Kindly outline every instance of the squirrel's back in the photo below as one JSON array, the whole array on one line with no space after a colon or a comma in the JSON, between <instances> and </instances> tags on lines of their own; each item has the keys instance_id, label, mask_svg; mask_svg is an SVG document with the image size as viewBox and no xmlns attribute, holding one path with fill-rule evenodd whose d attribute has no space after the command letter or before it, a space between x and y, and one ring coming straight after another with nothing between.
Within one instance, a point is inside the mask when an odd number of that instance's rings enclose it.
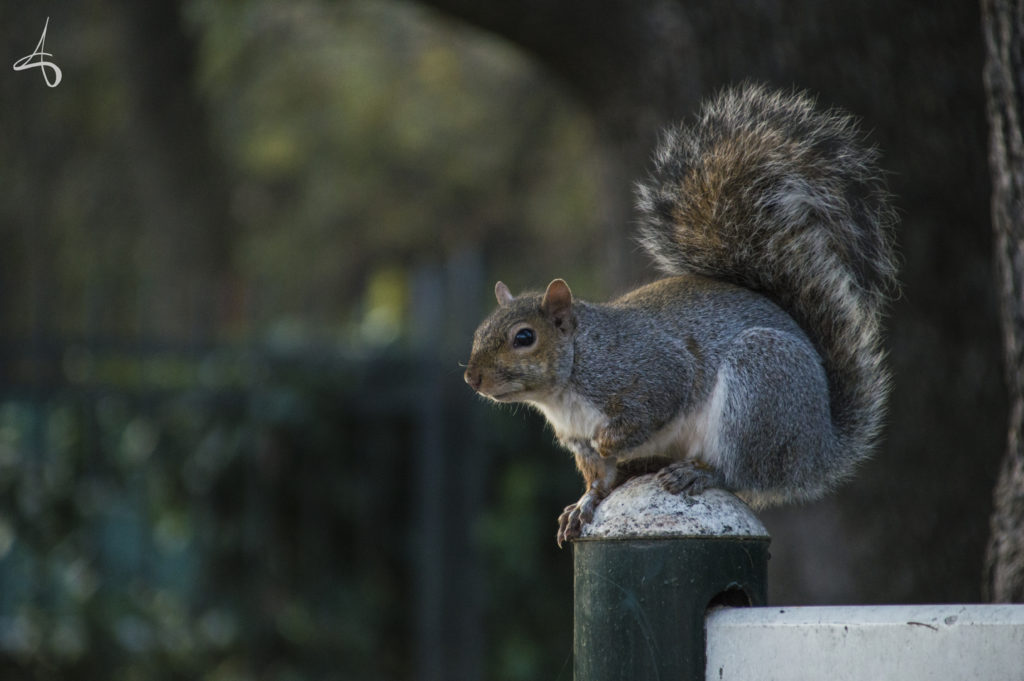
<instances>
[{"instance_id":1,"label":"squirrel's back","mask_svg":"<svg viewBox=\"0 0 1024 681\"><path fill-rule=\"evenodd\" d=\"M856 121L841 111L816 109L814 101L804 94L775 92L754 84L724 91L705 104L695 124L667 130L657 151L651 176L638 186L641 241L660 267L668 274L694 273L743 286L767 295L793 316L821 353L828 378L833 423L851 465L868 453L881 426L889 385L881 339L881 320L885 303L897 287L893 228L895 218L874 149L863 145Z\"/></svg>"}]
</instances>

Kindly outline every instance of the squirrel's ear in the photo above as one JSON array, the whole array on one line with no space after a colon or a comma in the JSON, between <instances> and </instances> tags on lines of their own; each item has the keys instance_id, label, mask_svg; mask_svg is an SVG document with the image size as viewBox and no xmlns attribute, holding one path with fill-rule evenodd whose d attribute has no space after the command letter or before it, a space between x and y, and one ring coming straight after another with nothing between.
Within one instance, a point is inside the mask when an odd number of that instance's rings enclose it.
<instances>
[{"instance_id":1,"label":"squirrel's ear","mask_svg":"<svg viewBox=\"0 0 1024 681\"><path fill-rule=\"evenodd\" d=\"M495 294L497 301L500 306L504 306L513 300L513 296L507 285L500 281L498 281L495 286Z\"/></svg>"},{"instance_id":2,"label":"squirrel's ear","mask_svg":"<svg viewBox=\"0 0 1024 681\"><path fill-rule=\"evenodd\" d=\"M558 327L565 329L564 323L568 318L571 311L572 301L572 294L566 282L561 279L555 279L548 286L542 301L542 308L546 314L552 317Z\"/></svg>"}]
</instances>

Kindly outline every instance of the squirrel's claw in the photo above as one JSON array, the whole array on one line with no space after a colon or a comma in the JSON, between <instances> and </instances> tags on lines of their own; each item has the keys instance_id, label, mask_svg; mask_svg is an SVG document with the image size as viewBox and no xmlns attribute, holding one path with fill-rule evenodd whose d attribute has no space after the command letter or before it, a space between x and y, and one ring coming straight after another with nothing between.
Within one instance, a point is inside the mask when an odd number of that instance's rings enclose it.
<instances>
[{"instance_id":1,"label":"squirrel's claw","mask_svg":"<svg viewBox=\"0 0 1024 681\"><path fill-rule=\"evenodd\" d=\"M704 463L693 459L687 459L668 464L657 473L656 479L666 491L672 494L682 494L697 495L710 488L724 488L724 479L718 471Z\"/></svg>"},{"instance_id":2,"label":"squirrel's claw","mask_svg":"<svg viewBox=\"0 0 1024 681\"><path fill-rule=\"evenodd\" d=\"M598 497L595 493L587 491L578 502L566 506L558 519L559 528L556 539L558 545L561 549L564 543L581 536L582 527L593 519L595 509L599 501Z\"/></svg>"},{"instance_id":3,"label":"squirrel's claw","mask_svg":"<svg viewBox=\"0 0 1024 681\"><path fill-rule=\"evenodd\" d=\"M581 508L582 500L580 502L574 503L566 507L558 519L559 528L556 539L559 548L562 548L565 542L577 538L581 535L582 527L592 519L593 514L592 509L588 514L585 508Z\"/></svg>"},{"instance_id":4,"label":"squirrel's claw","mask_svg":"<svg viewBox=\"0 0 1024 681\"><path fill-rule=\"evenodd\" d=\"M581 531L582 525L578 504L574 503L567 506L558 518L558 522L559 528L556 537L556 541L559 548L562 548L564 543L579 536Z\"/></svg>"}]
</instances>

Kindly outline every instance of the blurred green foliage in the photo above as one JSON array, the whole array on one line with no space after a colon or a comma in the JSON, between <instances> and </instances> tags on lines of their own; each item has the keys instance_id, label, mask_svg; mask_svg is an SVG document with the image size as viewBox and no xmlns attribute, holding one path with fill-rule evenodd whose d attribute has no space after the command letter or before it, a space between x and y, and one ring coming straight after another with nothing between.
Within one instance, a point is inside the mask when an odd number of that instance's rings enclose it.
<instances>
[{"instance_id":1,"label":"blurred green foliage","mask_svg":"<svg viewBox=\"0 0 1024 681\"><path fill-rule=\"evenodd\" d=\"M473 401L457 367L498 276L518 289L564 275L597 295L601 282L593 272L600 166L590 122L563 92L511 47L404 3L246 0L138 3L94 0L51 7L47 47L65 73L53 91L26 72L1 77L0 179L7 192L0 219L0 679L398 679L418 677L432 641L446 648L441 658L485 679L569 678L571 610L570 555L554 548L554 518L579 484L535 414L500 412ZM46 15L41 7L0 6L0 37L13 53L31 50Z\"/></svg>"},{"instance_id":2,"label":"blurred green foliage","mask_svg":"<svg viewBox=\"0 0 1024 681\"><path fill-rule=\"evenodd\" d=\"M267 321L286 309L320 325L339 318L353 304L353 295L378 282L382 266L391 275L424 260L440 260L457 248L491 250L499 243L506 262L516 262L524 282L536 276L542 284L578 246L576 239L593 230L596 192L592 138L587 119L511 47L446 23L415 6L385 3L259 2L228 3L199 0L189 5L190 24L200 37L199 89L210 106L217 141L233 176L232 212L239 225L237 265L244 278L257 286L256 323ZM366 315L386 308L391 319L402 319L407 298L393 285L383 297L380 287L370 289L377 299ZM382 329L373 325L371 339Z\"/></svg>"},{"instance_id":3,"label":"blurred green foliage","mask_svg":"<svg viewBox=\"0 0 1024 681\"><path fill-rule=\"evenodd\" d=\"M590 121L558 85L507 44L444 19L412 3L245 0L162 2L151 10L115 0L97 0L54 9L47 39L69 75L51 91L25 71L0 83L0 96L23 107L5 126L0 142L0 176L11 199L0 211L0 238L10 264L5 280L25 295L5 297L5 329L21 336L40 326L66 334L216 338L235 341L263 333L357 344L380 338L361 336L370 283L383 271L407 275L424 263L441 264L456 250L476 252L516 289L542 286L555 276L568 277L594 298L604 293L601 278L581 265L598 257L593 235L599 218L601 160ZM0 10L5 43L30 49L43 10ZM403 281L383 303L407 335L411 282ZM170 4L181 25L146 25L146 15ZM179 30L185 57L162 59L167 35ZM490 302L490 285L480 287L473 300Z\"/></svg>"},{"instance_id":4,"label":"blurred green foliage","mask_svg":"<svg viewBox=\"0 0 1024 681\"><path fill-rule=\"evenodd\" d=\"M269 353L227 354L223 351L176 357L174 365L207 372L221 363L245 378L229 385L186 388L128 383L72 382L41 397L4 400L0 405L0 672L2 678L149 679L402 679L416 676L413 651L417 571L422 570L415 471L425 427L416 393L426 378L418 364L392 357L347 361L324 355ZM484 628L484 678L525 679L564 672L570 645L571 579L568 555L553 548L554 512L577 483L568 460L554 476L551 446L538 421L506 420L486 411L469 416L450 386L443 389L444 468L458 472L467 458L489 455L486 504L475 517L449 519L444 532L463 532L482 576L479 626ZM450 620L471 596L465 584L445 581L444 618ZM443 514L457 515L458 484L445 483ZM447 556L444 568L466 576L458 556ZM443 539L429 536L427 554L445 551Z\"/></svg>"}]
</instances>

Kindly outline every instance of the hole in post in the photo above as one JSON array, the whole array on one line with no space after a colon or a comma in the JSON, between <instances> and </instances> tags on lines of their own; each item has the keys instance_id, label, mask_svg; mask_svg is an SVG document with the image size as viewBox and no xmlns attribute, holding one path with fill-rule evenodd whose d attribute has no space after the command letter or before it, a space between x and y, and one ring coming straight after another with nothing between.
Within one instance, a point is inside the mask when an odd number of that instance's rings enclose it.
<instances>
[{"instance_id":1,"label":"hole in post","mask_svg":"<svg viewBox=\"0 0 1024 681\"><path fill-rule=\"evenodd\" d=\"M752 600L747 592L738 583L730 586L710 599L706 608L706 612L718 607L750 607L752 604Z\"/></svg>"}]
</instances>

